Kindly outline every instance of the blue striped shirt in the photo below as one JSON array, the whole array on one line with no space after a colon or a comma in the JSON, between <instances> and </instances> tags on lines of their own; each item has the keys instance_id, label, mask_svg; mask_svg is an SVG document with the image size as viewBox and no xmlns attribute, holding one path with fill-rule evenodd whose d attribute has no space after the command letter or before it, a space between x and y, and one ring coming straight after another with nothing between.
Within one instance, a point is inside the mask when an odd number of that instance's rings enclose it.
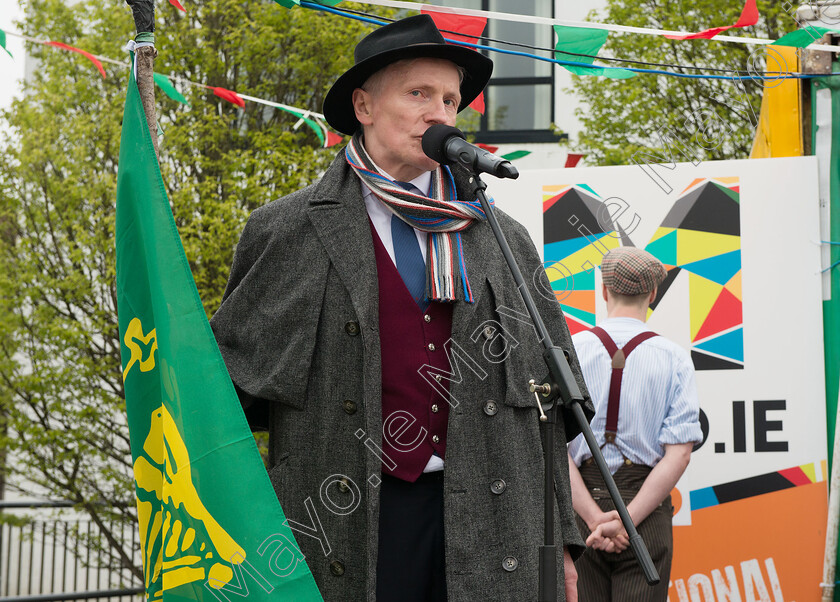
<instances>
[{"instance_id":1,"label":"blue striped shirt","mask_svg":"<svg viewBox=\"0 0 840 602\"><path fill-rule=\"evenodd\" d=\"M588 330L572 336L585 381L596 409L596 415L590 423L611 472L615 473L623 463L625 457L634 463L654 467L664 455L664 445L697 442L703 438L699 422L699 406L694 367L689 355L683 348L661 336L655 337L643 342L628 356L623 374L617 432L615 444L606 444L604 435L611 373L611 358L599 338ZM631 318L611 318L598 325L611 336L619 350L637 334L649 330L642 321ZM585 441L580 435L569 444L569 451L577 466L592 455Z\"/></svg>"}]
</instances>

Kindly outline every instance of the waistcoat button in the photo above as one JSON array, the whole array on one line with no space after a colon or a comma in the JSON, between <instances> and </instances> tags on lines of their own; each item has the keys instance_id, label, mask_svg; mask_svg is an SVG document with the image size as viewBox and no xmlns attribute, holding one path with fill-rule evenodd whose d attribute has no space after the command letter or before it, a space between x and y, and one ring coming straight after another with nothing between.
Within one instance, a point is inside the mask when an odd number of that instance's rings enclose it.
<instances>
[{"instance_id":1,"label":"waistcoat button","mask_svg":"<svg viewBox=\"0 0 840 602\"><path fill-rule=\"evenodd\" d=\"M351 415L357 411L357 407L355 403L351 400L344 400L342 405L345 412Z\"/></svg>"},{"instance_id":2,"label":"waistcoat button","mask_svg":"<svg viewBox=\"0 0 840 602\"><path fill-rule=\"evenodd\" d=\"M359 334L360 330L358 322L350 321L345 324L345 330L349 336L356 336Z\"/></svg>"}]
</instances>

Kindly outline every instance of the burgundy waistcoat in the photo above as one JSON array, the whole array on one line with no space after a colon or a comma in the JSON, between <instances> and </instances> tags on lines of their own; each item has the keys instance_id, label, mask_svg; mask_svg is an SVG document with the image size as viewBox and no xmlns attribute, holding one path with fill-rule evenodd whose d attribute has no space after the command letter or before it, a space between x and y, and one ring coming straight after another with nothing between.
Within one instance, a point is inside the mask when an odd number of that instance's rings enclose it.
<instances>
[{"instance_id":1,"label":"burgundy waistcoat","mask_svg":"<svg viewBox=\"0 0 840 602\"><path fill-rule=\"evenodd\" d=\"M450 372L444 345L450 337L452 322L452 304L432 302L425 312L421 310L407 289L395 265L371 223L379 287L379 326L382 366L383 467L382 472L413 483L419 477L434 452L445 459L446 437L449 409L448 401L426 379L434 378L434 372ZM420 370L425 364L434 369L424 378ZM446 378L436 382L441 389L446 390Z\"/></svg>"}]
</instances>

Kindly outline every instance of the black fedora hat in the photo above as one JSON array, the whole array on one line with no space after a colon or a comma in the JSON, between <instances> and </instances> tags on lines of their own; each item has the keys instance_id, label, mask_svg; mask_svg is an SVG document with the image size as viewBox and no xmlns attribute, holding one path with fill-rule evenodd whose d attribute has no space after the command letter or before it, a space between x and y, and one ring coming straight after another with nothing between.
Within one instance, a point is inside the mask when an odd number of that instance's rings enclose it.
<instances>
[{"instance_id":1,"label":"black fedora hat","mask_svg":"<svg viewBox=\"0 0 840 602\"><path fill-rule=\"evenodd\" d=\"M338 78L325 97L323 111L328 124L338 131L350 135L354 134L360 124L356 118L352 102L352 93L377 71L398 60L425 57L446 59L463 68L465 73L461 88L461 101L458 112L468 106L481 92L489 80L493 69L493 64L490 59L469 48L446 43L430 15L422 14L391 23L369 34L358 43L355 49L355 65Z\"/></svg>"}]
</instances>

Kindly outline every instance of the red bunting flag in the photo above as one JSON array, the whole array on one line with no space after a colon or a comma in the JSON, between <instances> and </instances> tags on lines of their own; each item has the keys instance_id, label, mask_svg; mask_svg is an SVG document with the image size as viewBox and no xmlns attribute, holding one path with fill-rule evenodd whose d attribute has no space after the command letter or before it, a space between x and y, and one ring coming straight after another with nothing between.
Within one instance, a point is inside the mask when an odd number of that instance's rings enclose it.
<instances>
[{"instance_id":1,"label":"red bunting flag","mask_svg":"<svg viewBox=\"0 0 840 602\"><path fill-rule=\"evenodd\" d=\"M175 7L179 10L186 13L185 9L178 0L169 0L170 4Z\"/></svg>"},{"instance_id":2,"label":"red bunting flag","mask_svg":"<svg viewBox=\"0 0 840 602\"><path fill-rule=\"evenodd\" d=\"M746 0L740 16L736 23L733 25L717 27L690 34L665 35L666 38L683 40L688 39L710 39L724 31L734 28L741 28L757 24L759 13L756 4L756 0Z\"/></svg>"},{"instance_id":3,"label":"red bunting flag","mask_svg":"<svg viewBox=\"0 0 840 602\"><path fill-rule=\"evenodd\" d=\"M337 134L328 130L324 148L328 148L340 143L343 141L343 136Z\"/></svg>"},{"instance_id":4,"label":"red bunting flag","mask_svg":"<svg viewBox=\"0 0 840 602\"><path fill-rule=\"evenodd\" d=\"M487 151L492 154L495 154L499 147L497 146L489 145L481 143L476 143L476 147L477 146Z\"/></svg>"},{"instance_id":5,"label":"red bunting flag","mask_svg":"<svg viewBox=\"0 0 840 602\"><path fill-rule=\"evenodd\" d=\"M568 152L564 168L574 168L585 155L580 153L569 153Z\"/></svg>"},{"instance_id":6,"label":"red bunting flag","mask_svg":"<svg viewBox=\"0 0 840 602\"><path fill-rule=\"evenodd\" d=\"M84 56L94 63L103 78L106 78L106 73L101 62L89 52L80 49L61 42L53 41L48 41L43 44L54 46L61 49L78 53Z\"/></svg>"},{"instance_id":7,"label":"red bunting flag","mask_svg":"<svg viewBox=\"0 0 840 602\"><path fill-rule=\"evenodd\" d=\"M473 44L477 43L486 26L487 18L455 14L447 14L429 10L424 8L421 13L430 15L445 38ZM482 114L486 111L483 91L469 106Z\"/></svg>"},{"instance_id":8,"label":"red bunting flag","mask_svg":"<svg viewBox=\"0 0 840 602\"><path fill-rule=\"evenodd\" d=\"M224 88L218 87L211 87L211 89L215 95L236 105L244 108L246 102L235 92Z\"/></svg>"}]
</instances>

